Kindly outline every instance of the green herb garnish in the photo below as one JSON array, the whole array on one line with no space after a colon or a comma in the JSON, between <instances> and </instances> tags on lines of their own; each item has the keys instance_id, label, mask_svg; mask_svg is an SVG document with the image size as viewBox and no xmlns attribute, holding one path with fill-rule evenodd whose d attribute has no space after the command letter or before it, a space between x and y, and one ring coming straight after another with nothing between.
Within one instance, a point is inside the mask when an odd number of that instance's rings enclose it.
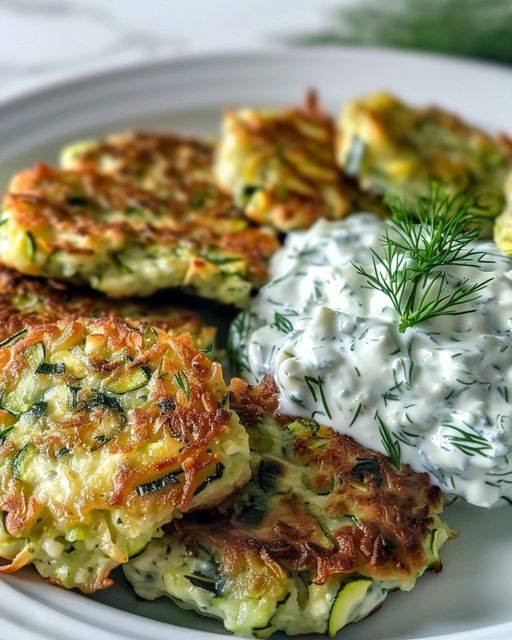
<instances>
[{"instance_id":1,"label":"green herb garnish","mask_svg":"<svg viewBox=\"0 0 512 640\"><path fill-rule=\"evenodd\" d=\"M399 441L396 438L394 441L391 433L386 425L376 412L375 418L379 421L379 432L384 449L393 466L397 469L400 469L401 459L401 450Z\"/></svg>"},{"instance_id":2,"label":"green herb garnish","mask_svg":"<svg viewBox=\"0 0 512 640\"><path fill-rule=\"evenodd\" d=\"M392 216L381 239L383 251L379 253L372 250L372 268L368 270L360 265L354 265L358 273L365 278L369 286L387 295L400 317L398 329L402 333L411 327L426 320L440 316L469 314L475 311L465 306L479 298L482 291L492 278L471 284L468 278L463 278L449 285L446 267L469 267L477 269L487 262L485 252L470 245L479 236L479 229L474 220L475 202L464 192L452 196L443 194L439 185L433 185L428 196L418 200L415 207L410 207L397 197L386 200L392 212Z\"/></svg>"},{"instance_id":3,"label":"green herb garnish","mask_svg":"<svg viewBox=\"0 0 512 640\"><path fill-rule=\"evenodd\" d=\"M466 424L467 429L462 428L449 423L444 423L441 425L447 429L451 429L453 433L444 433L443 438L444 444L451 445L466 455L471 457L475 455L480 455L484 457L489 457L488 452L493 449L488 440L485 438L472 427Z\"/></svg>"},{"instance_id":4,"label":"green herb garnish","mask_svg":"<svg viewBox=\"0 0 512 640\"><path fill-rule=\"evenodd\" d=\"M362 408L362 404L360 403L359 403L356 409L352 419L349 425L348 424L349 428L353 426L353 425L356 421L360 413Z\"/></svg>"},{"instance_id":5,"label":"green herb garnish","mask_svg":"<svg viewBox=\"0 0 512 640\"><path fill-rule=\"evenodd\" d=\"M188 401L190 398L190 388L188 379L185 373L181 370L173 375L178 386L183 392Z\"/></svg>"},{"instance_id":6,"label":"green herb garnish","mask_svg":"<svg viewBox=\"0 0 512 640\"><path fill-rule=\"evenodd\" d=\"M246 309L239 314L233 321L229 331L227 343L227 352L229 363L234 374L239 375L244 371L250 372L250 366L247 354L245 348L249 340L250 335L253 330L262 324L254 313L250 309Z\"/></svg>"},{"instance_id":7,"label":"green herb garnish","mask_svg":"<svg viewBox=\"0 0 512 640\"><path fill-rule=\"evenodd\" d=\"M282 314L275 312L274 315L274 326L280 331L284 333L289 333L293 331L293 326L289 319Z\"/></svg>"},{"instance_id":8,"label":"green herb garnish","mask_svg":"<svg viewBox=\"0 0 512 640\"><path fill-rule=\"evenodd\" d=\"M305 376L305 381L308 388L313 398L313 400L316 404L320 399L324 408L325 412L329 419L332 419L332 415L326 399L323 386L325 381L319 376L315 378L311 376Z\"/></svg>"}]
</instances>

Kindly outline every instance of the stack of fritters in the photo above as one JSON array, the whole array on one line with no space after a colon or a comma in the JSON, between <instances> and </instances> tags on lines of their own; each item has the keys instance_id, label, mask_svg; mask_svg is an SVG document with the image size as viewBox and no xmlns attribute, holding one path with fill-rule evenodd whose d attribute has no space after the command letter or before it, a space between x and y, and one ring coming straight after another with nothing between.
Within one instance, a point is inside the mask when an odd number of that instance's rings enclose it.
<instances>
[{"instance_id":1,"label":"stack of fritters","mask_svg":"<svg viewBox=\"0 0 512 640\"><path fill-rule=\"evenodd\" d=\"M115 316L127 318L156 327L171 334L189 334L195 347L206 353L213 353L215 346L216 328L205 325L197 313L191 310L153 301L149 307L138 300L123 299L115 300L71 287L64 283L53 280L49 281L33 278L29 278L9 269L2 269L0 273L0 343L28 327L69 319L88 317L96 318Z\"/></svg>"},{"instance_id":2,"label":"stack of fritters","mask_svg":"<svg viewBox=\"0 0 512 640\"><path fill-rule=\"evenodd\" d=\"M250 435L252 479L241 491L220 506L217 515L203 514L177 521L161 539L154 540L142 554L125 566L125 573L139 595L150 600L166 594L178 604L221 619L229 631L266 638L279 629L291 634L315 632L333 635L346 624L365 617L381 605L389 590L412 590L417 578L428 568L440 569L439 549L451 533L439 517L443 504L440 490L430 485L427 475L414 473L406 464L395 470L384 456L360 447L351 439L313 421L277 415L277 390L269 378L253 390L239 381L234 384L233 405Z\"/></svg>"},{"instance_id":3,"label":"stack of fritters","mask_svg":"<svg viewBox=\"0 0 512 640\"><path fill-rule=\"evenodd\" d=\"M0 224L0 359L0 556L8 561L0 570L9 573L31 562L51 582L88 592L111 585L110 570L121 564L139 596L152 599L165 594L180 605L220 619L230 631L267 637L279 629L291 634L323 631L331 634L377 609L391 589L410 590L424 570L441 568L438 551L451 532L440 519L443 503L440 491L405 465L396 470L384 456L358 446L353 440L313 421L279 415L277 390L269 376L254 390L236 378L228 388L214 357L215 328L205 326L197 314L154 299L135 302L126 296L146 296L172 287L242 308L267 277L268 262L279 246L278 233L308 227L321 217L336 219L365 208L386 215L382 192L420 196L431 179L442 178L449 189L475 185L487 201L491 218L500 212L507 159L502 147L490 137L440 111L413 109L388 96L375 96L348 104L338 128L310 94L304 106L288 109L227 111L218 144L162 133L126 133L71 145L62 152L60 170L41 165L14 176L3 201Z\"/></svg>"}]
</instances>

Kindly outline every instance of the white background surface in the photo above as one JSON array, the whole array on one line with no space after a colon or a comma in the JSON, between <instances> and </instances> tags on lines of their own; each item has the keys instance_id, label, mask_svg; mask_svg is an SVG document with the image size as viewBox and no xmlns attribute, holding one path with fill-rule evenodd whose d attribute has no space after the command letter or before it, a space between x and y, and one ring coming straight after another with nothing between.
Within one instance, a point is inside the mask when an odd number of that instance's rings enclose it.
<instances>
[{"instance_id":1,"label":"white background surface","mask_svg":"<svg viewBox=\"0 0 512 640\"><path fill-rule=\"evenodd\" d=\"M0 98L50 81L118 63L126 63L189 53L267 47L282 44L289 36L315 29L329 23L330 9L352 0L0 0Z\"/></svg>"}]
</instances>

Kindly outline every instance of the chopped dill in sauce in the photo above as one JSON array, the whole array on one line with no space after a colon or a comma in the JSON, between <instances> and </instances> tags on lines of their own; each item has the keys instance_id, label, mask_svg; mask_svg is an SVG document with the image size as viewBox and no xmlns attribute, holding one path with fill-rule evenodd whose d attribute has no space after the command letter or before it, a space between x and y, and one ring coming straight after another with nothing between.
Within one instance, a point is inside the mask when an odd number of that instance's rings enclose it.
<instances>
[{"instance_id":1,"label":"chopped dill in sauce","mask_svg":"<svg viewBox=\"0 0 512 640\"><path fill-rule=\"evenodd\" d=\"M443 295L451 295L463 281L476 286L478 294L459 309L469 313L432 316L399 331L401 315L384 291L369 286L363 272L373 269L374 252L381 251L385 223L371 214L357 214L338 222L319 221L307 231L290 234L283 249L274 257L271 267L272 279L233 324L230 337L230 357L235 371L254 384L270 369L279 388L280 412L313 418L355 438L362 445L386 454L394 464L409 463L416 471L425 471L445 492L459 495L476 505L491 506L512 498L512 417L510 410L512 375L512 350L508 348L512 337L512 262L491 243L472 238L463 251L485 257L478 265L454 264L443 266ZM353 264L363 266L359 274Z\"/></svg>"}]
</instances>

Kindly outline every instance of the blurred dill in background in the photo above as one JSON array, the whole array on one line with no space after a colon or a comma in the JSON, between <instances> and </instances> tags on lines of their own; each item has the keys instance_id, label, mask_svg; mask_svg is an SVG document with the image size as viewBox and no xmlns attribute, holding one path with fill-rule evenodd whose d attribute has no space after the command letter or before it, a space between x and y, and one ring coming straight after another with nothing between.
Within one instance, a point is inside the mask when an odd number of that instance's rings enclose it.
<instances>
[{"instance_id":1,"label":"blurred dill in background","mask_svg":"<svg viewBox=\"0 0 512 640\"><path fill-rule=\"evenodd\" d=\"M359 0L350 5L346 5L332 11L325 28L315 33L306 33L293 38L293 44L312 45L333 45L338 44L387 46L443 53L490 60L512 64L512 0Z\"/></svg>"}]
</instances>

